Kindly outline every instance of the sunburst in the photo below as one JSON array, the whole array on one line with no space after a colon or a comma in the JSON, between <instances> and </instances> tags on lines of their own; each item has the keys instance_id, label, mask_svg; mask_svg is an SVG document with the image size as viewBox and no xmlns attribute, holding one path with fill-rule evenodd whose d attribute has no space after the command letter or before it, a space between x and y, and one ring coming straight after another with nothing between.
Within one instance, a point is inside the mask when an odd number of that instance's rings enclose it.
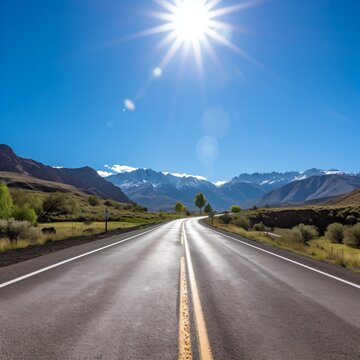
<instances>
[{"instance_id":1,"label":"sunburst","mask_svg":"<svg viewBox=\"0 0 360 360\"><path fill-rule=\"evenodd\" d=\"M261 1L242 1L230 6L225 6L221 7L222 0L153 0L159 8L158 11L149 12L150 16L159 20L163 23L156 26L136 34L137 37L148 36L164 33L164 36L158 45L158 48L168 47L160 63L160 67L164 68L181 48L185 59L192 52L198 68L201 72L203 68L203 53L205 52L216 60L217 56L214 48L214 44L220 44L230 49L248 60L254 59L234 43L225 35L235 30L243 30L239 26L235 26L223 20L224 16L254 6Z\"/></svg>"}]
</instances>

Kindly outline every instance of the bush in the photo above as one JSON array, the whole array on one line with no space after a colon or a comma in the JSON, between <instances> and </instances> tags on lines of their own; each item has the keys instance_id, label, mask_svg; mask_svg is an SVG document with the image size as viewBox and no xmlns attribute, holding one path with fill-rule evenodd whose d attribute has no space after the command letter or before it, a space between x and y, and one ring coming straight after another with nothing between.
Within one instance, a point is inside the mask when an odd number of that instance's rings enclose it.
<instances>
[{"instance_id":1,"label":"bush","mask_svg":"<svg viewBox=\"0 0 360 360\"><path fill-rule=\"evenodd\" d=\"M38 235L37 229L33 227L32 224L27 221L19 221L12 219L4 220L0 221L0 232L3 237L7 237L11 243L13 243L20 239L34 240L37 239Z\"/></svg>"},{"instance_id":2,"label":"bush","mask_svg":"<svg viewBox=\"0 0 360 360\"><path fill-rule=\"evenodd\" d=\"M244 215L239 215L237 216L230 222L237 226L242 228L246 230L249 230L250 226L250 222L248 218Z\"/></svg>"},{"instance_id":3,"label":"bush","mask_svg":"<svg viewBox=\"0 0 360 360\"><path fill-rule=\"evenodd\" d=\"M344 227L342 224L338 223L333 223L328 226L325 235L332 243L342 243L344 239Z\"/></svg>"},{"instance_id":4,"label":"bush","mask_svg":"<svg viewBox=\"0 0 360 360\"><path fill-rule=\"evenodd\" d=\"M352 225L356 224L358 220L356 216L352 215L348 215L346 218L346 220L347 224Z\"/></svg>"},{"instance_id":5,"label":"bush","mask_svg":"<svg viewBox=\"0 0 360 360\"><path fill-rule=\"evenodd\" d=\"M228 213L225 213L225 214L219 217L219 219L222 223L223 221L223 224L229 224L231 220L231 218Z\"/></svg>"},{"instance_id":6,"label":"bush","mask_svg":"<svg viewBox=\"0 0 360 360\"><path fill-rule=\"evenodd\" d=\"M88 201L91 206L96 206L100 204L100 202L98 198L94 195L93 196L89 196Z\"/></svg>"},{"instance_id":7,"label":"bush","mask_svg":"<svg viewBox=\"0 0 360 360\"><path fill-rule=\"evenodd\" d=\"M13 212L13 216L15 220L22 221L27 221L32 224L35 225L37 221L37 215L34 209L30 208L30 204L26 204L20 207L18 205L14 206Z\"/></svg>"},{"instance_id":8,"label":"bush","mask_svg":"<svg viewBox=\"0 0 360 360\"><path fill-rule=\"evenodd\" d=\"M350 227L345 230L344 243L349 246L356 247L360 247L360 223L359 223L355 225L351 227Z\"/></svg>"},{"instance_id":9,"label":"bush","mask_svg":"<svg viewBox=\"0 0 360 360\"><path fill-rule=\"evenodd\" d=\"M108 207L110 207L114 206L114 204L110 199L106 199L108 200L105 200L104 205Z\"/></svg>"},{"instance_id":10,"label":"bush","mask_svg":"<svg viewBox=\"0 0 360 360\"><path fill-rule=\"evenodd\" d=\"M0 183L0 219L7 219L11 216L13 203L13 200L8 188L4 183Z\"/></svg>"},{"instance_id":11,"label":"bush","mask_svg":"<svg viewBox=\"0 0 360 360\"><path fill-rule=\"evenodd\" d=\"M240 213L241 211L241 207L237 205L233 205L232 207L231 205L230 212L235 213Z\"/></svg>"},{"instance_id":12,"label":"bush","mask_svg":"<svg viewBox=\"0 0 360 360\"><path fill-rule=\"evenodd\" d=\"M301 242L305 244L311 240L314 239L318 238L319 234L315 226L309 225L299 224L299 225L292 228L291 233L292 240L297 242Z\"/></svg>"},{"instance_id":13,"label":"bush","mask_svg":"<svg viewBox=\"0 0 360 360\"><path fill-rule=\"evenodd\" d=\"M253 229L255 231L263 232L265 231L269 231L269 227L268 229L261 221L260 223L254 224Z\"/></svg>"}]
</instances>

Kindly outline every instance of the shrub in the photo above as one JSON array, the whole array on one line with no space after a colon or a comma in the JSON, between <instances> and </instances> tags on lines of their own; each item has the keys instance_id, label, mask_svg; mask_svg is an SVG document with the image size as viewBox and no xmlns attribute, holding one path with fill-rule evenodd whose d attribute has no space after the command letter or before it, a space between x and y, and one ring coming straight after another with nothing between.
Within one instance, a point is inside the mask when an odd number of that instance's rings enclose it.
<instances>
[{"instance_id":1,"label":"shrub","mask_svg":"<svg viewBox=\"0 0 360 360\"><path fill-rule=\"evenodd\" d=\"M342 243L344 239L344 227L342 224L338 223L333 223L328 226L325 235L332 243Z\"/></svg>"},{"instance_id":2,"label":"shrub","mask_svg":"<svg viewBox=\"0 0 360 360\"><path fill-rule=\"evenodd\" d=\"M348 215L346 218L346 220L347 224L348 224L352 225L357 223L357 219L358 220L356 216L352 215Z\"/></svg>"},{"instance_id":3,"label":"shrub","mask_svg":"<svg viewBox=\"0 0 360 360\"><path fill-rule=\"evenodd\" d=\"M360 223L359 223L355 225L351 227L350 227L345 230L344 243L349 246L356 247L360 247Z\"/></svg>"},{"instance_id":4,"label":"shrub","mask_svg":"<svg viewBox=\"0 0 360 360\"><path fill-rule=\"evenodd\" d=\"M1 221L0 226L0 231L2 235L8 238L11 243L13 243L20 239L34 240L38 237L38 233L36 229L27 221L19 221L12 219L10 219L5 221Z\"/></svg>"},{"instance_id":5,"label":"shrub","mask_svg":"<svg viewBox=\"0 0 360 360\"><path fill-rule=\"evenodd\" d=\"M219 219L222 223L223 221L223 224L229 224L231 220L231 218L228 213L225 213L225 214L219 217Z\"/></svg>"},{"instance_id":6,"label":"shrub","mask_svg":"<svg viewBox=\"0 0 360 360\"><path fill-rule=\"evenodd\" d=\"M114 206L114 204L110 199L106 199L108 200L105 200L104 205L108 207L110 207Z\"/></svg>"},{"instance_id":7,"label":"shrub","mask_svg":"<svg viewBox=\"0 0 360 360\"><path fill-rule=\"evenodd\" d=\"M7 228L7 220L3 219L0 219L0 238L1 238L6 236Z\"/></svg>"},{"instance_id":8,"label":"shrub","mask_svg":"<svg viewBox=\"0 0 360 360\"><path fill-rule=\"evenodd\" d=\"M260 223L254 224L253 229L254 231L265 232L263 231L267 231L269 230L261 221Z\"/></svg>"},{"instance_id":9,"label":"shrub","mask_svg":"<svg viewBox=\"0 0 360 360\"><path fill-rule=\"evenodd\" d=\"M305 244L311 240L317 238L318 238L319 234L315 226L309 225L299 224L292 229L292 240L298 242L302 242Z\"/></svg>"},{"instance_id":10,"label":"shrub","mask_svg":"<svg viewBox=\"0 0 360 360\"><path fill-rule=\"evenodd\" d=\"M35 225L37 221L37 215L34 209L30 208L30 204L26 204L20 207L18 205L14 206L13 212L13 216L15 220L22 221L27 221L32 224Z\"/></svg>"},{"instance_id":11,"label":"shrub","mask_svg":"<svg viewBox=\"0 0 360 360\"><path fill-rule=\"evenodd\" d=\"M244 215L238 215L231 221L233 224L246 230L249 230L250 226L250 222L248 218Z\"/></svg>"},{"instance_id":12,"label":"shrub","mask_svg":"<svg viewBox=\"0 0 360 360\"><path fill-rule=\"evenodd\" d=\"M235 213L240 213L241 211L241 207L237 205L233 205L232 207L231 205L230 212Z\"/></svg>"},{"instance_id":13,"label":"shrub","mask_svg":"<svg viewBox=\"0 0 360 360\"><path fill-rule=\"evenodd\" d=\"M98 198L94 195L90 196L89 195L88 201L91 206L96 206L100 204L100 202Z\"/></svg>"}]
</instances>

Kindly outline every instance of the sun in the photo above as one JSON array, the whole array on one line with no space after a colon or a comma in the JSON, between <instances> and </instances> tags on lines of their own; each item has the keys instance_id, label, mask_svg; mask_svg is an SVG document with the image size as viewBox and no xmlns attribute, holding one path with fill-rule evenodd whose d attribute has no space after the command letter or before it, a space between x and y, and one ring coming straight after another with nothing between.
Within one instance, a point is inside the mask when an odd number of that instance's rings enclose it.
<instances>
[{"instance_id":1,"label":"sun","mask_svg":"<svg viewBox=\"0 0 360 360\"><path fill-rule=\"evenodd\" d=\"M175 8L173 8L173 18L172 22L176 36L185 42L193 42L202 41L210 29L210 18L208 9L206 7L204 2L200 0L184 0L178 2Z\"/></svg>"},{"instance_id":2,"label":"sun","mask_svg":"<svg viewBox=\"0 0 360 360\"><path fill-rule=\"evenodd\" d=\"M224 19L227 15L247 9L256 5L265 0L251 0L247 1L231 0L234 4L225 6L221 6L222 0L153 0L157 5L159 9L147 12L151 17L160 20L161 23L144 31L134 34L135 38L163 34L164 36L154 50L159 51L164 48L168 48L159 64L159 69L163 69L178 52L182 49L182 61L186 60L192 52L199 72L202 73L203 67L203 57L205 53L216 61L218 60L215 50L216 46L220 45L233 51L247 60L254 61L254 59L243 50L233 43L230 35L236 31L248 31L239 25L235 26L230 24Z\"/></svg>"}]
</instances>

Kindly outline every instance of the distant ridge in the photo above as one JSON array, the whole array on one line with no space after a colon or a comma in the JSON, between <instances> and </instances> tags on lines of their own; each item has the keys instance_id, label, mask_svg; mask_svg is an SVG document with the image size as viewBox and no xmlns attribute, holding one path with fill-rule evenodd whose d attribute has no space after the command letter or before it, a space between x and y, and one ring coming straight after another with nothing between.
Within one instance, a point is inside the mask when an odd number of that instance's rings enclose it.
<instances>
[{"instance_id":1,"label":"distant ridge","mask_svg":"<svg viewBox=\"0 0 360 360\"><path fill-rule=\"evenodd\" d=\"M271 206L282 205L319 203L348 193L356 189L360 188L360 177L355 175L339 174L334 174L330 175L314 176L305 179L292 182L268 193L259 201L258 205L263 206L267 205Z\"/></svg>"},{"instance_id":2,"label":"distant ridge","mask_svg":"<svg viewBox=\"0 0 360 360\"><path fill-rule=\"evenodd\" d=\"M0 143L0 171L17 173L48 181L66 184L73 186L78 189L101 197L105 199L108 198L121 202L130 202L129 198L118 188L98 175L97 171L89 167L85 167L76 169L60 168L55 168L43 164L34 160L24 158L17 156L9 146Z\"/></svg>"}]
</instances>

